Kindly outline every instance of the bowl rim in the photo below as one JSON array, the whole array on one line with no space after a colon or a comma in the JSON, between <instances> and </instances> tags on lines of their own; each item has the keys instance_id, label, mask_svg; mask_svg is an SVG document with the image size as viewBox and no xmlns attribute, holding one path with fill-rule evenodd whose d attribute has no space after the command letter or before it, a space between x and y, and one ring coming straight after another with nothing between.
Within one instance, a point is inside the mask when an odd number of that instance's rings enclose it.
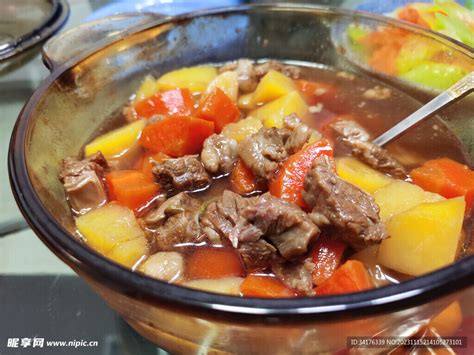
<instances>
[{"instance_id":1,"label":"bowl rim","mask_svg":"<svg viewBox=\"0 0 474 355\"><path fill-rule=\"evenodd\" d=\"M61 65L47 77L27 102L20 113L12 133L8 156L8 165L11 188L19 208L32 229L44 243L67 264L112 289L118 292L153 303L159 301L167 306L205 311L209 314L225 314L246 318L258 316L278 317L288 320L298 314L298 321L355 316L373 315L392 312L417 306L433 299L445 296L473 285L474 275L474 256L468 256L446 267L395 285L391 285L356 293L331 296L307 297L280 299L249 298L211 293L171 284L134 272L107 259L83 244L57 222L55 218L43 205L33 186L29 175L25 157L27 140L31 128L32 114L42 96L49 86L67 70L99 50L111 44L101 42L78 58L74 58ZM113 42L114 43L129 35L169 23L178 23L198 17L220 15L230 15L254 10L279 11L313 11L330 14L366 18L380 22L393 25L434 37L463 52L469 49L433 32L395 20L372 14L350 10L304 4L255 4L203 10L188 14L160 19L126 32Z\"/></svg>"}]
</instances>

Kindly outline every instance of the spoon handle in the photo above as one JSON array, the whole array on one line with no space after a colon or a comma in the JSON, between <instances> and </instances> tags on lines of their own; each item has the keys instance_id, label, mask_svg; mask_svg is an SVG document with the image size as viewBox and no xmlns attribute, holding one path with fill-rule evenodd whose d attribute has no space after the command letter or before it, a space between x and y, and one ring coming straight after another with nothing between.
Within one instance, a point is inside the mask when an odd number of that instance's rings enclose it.
<instances>
[{"instance_id":1,"label":"spoon handle","mask_svg":"<svg viewBox=\"0 0 474 355\"><path fill-rule=\"evenodd\" d=\"M474 72L471 72L448 89L440 94L416 111L385 132L374 140L375 144L382 146L401 135L402 134L411 127L436 113L437 111L461 98L474 90Z\"/></svg>"}]
</instances>

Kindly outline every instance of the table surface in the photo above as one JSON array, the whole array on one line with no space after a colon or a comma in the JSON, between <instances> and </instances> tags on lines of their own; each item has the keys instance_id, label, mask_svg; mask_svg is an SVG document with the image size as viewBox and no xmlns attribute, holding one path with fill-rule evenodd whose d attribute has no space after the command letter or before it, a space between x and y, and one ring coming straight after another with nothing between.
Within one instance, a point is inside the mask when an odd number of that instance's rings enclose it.
<instances>
[{"instance_id":1,"label":"table surface","mask_svg":"<svg viewBox=\"0 0 474 355\"><path fill-rule=\"evenodd\" d=\"M28 227L24 226L21 230L0 235L0 354L12 354L35 353L33 346L21 348L21 339L44 338L44 341L61 340L70 341L75 340L98 341L97 347L71 349L67 347L43 347L37 354L67 354L71 353L90 354L160 354L167 353L145 340L134 331L91 290L74 272L51 253L40 241ZM6 226L24 222L10 191L6 162L10 135L16 119L25 102L48 73L38 54L25 65L9 73L0 73L0 159L2 165L0 169L0 230ZM120 1L94 0L69 0L72 14L63 30L76 26L86 19L91 19L122 10ZM202 2L177 0L177 6L167 4L166 11L171 14L182 11L190 6L202 6ZM7 342L17 338L20 345L18 348L7 347ZM139 6L140 1L127 1L126 10ZM325 0L317 3L339 5L344 1L333 1ZM353 6L355 1L345 1L344 6ZM215 0L206 3L214 5L220 1ZM221 1L221 3L239 3L235 1ZM151 4L151 0L141 2Z\"/></svg>"}]
</instances>

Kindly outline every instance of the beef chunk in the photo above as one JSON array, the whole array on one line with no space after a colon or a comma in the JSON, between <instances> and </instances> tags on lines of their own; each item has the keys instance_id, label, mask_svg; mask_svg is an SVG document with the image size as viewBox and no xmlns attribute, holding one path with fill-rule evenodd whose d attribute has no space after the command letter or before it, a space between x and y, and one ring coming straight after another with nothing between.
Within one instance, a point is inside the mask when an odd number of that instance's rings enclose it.
<instances>
[{"instance_id":1,"label":"beef chunk","mask_svg":"<svg viewBox=\"0 0 474 355\"><path fill-rule=\"evenodd\" d=\"M201 234L201 230L199 222L199 209L202 203L197 199L193 198L183 192L165 201L159 208L153 210L143 217L142 221L149 236L153 241L154 246L161 251L172 250L176 244L191 243L197 243L207 240Z\"/></svg>"},{"instance_id":2,"label":"beef chunk","mask_svg":"<svg viewBox=\"0 0 474 355\"><path fill-rule=\"evenodd\" d=\"M329 224L336 228L338 237L356 249L360 249L368 245L379 243L388 236L379 216L379 208L371 196L355 186L337 176L332 161L324 154L315 159L311 169L305 178L303 196L305 200L313 209L311 216L313 221L319 225Z\"/></svg>"},{"instance_id":3,"label":"beef chunk","mask_svg":"<svg viewBox=\"0 0 474 355\"><path fill-rule=\"evenodd\" d=\"M394 157L389 154L386 150L381 147L376 145L369 140L369 134L357 123L353 121L342 120L334 123L331 127L336 136L338 141L347 147L351 149L352 155L374 168L382 172L397 178L405 179L407 176L407 172L399 161Z\"/></svg>"},{"instance_id":4,"label":"beef chunk","mask_svg":"<svg viewBox=\"0 0 474 355\"><path fill-rule=\"evenodd\" d=\"M213 134L205 140L201 154L201 160L203 165L208 172L215 174L225 174L230 173L234 165L238 158L238 144L234 139L228 138L221 134Z\"/></svg>"},{"instance_id":5,"label":"beef chunk","mask_svg":"<svg viewBox=\"0 0 474 355\"><path fill-rule=\"evenodd\" d=\"M244 210L242 215L248 222L261 231L261 235L272 242L279 252L285 259L290 260L305 253L308 249L308 245L319 235L319 229L311 220L308 215L304 212L296 205L272 196L269 194L264 194L258 198L257 202Z\"/></svg>"},{"instance_id":6,"label":"beef chunk","mask_svg":"<svg viewBox=\"0 0 474 355\"><path fill-rule=\"evenodd\" d=\"M220 72L231 71L236 71L238 75L239 88L241 92L248 93L254 91L257 86L260 79L271 69L279 71L288 76L294 79L299 78L300 73L300 69L294 66L285 65L277 61L271 60L261 64L257 64L253 61L248 59L240 59L240 60L225 65L219 69Z\"/></svg>"},{"instance_id":7,"label":"beef chunk","mask_svg":"<svg viewBox=\"0 0 474 355\"><path fill-rule=\"evenodd\" d=\"M196 155L189 155L175 159L169 159L162 162L161 163L153 162L154 167L152 169L155 179L166 192L170 196L183 191L193 191L206 188L211 184L212 179L206 171Z\"/></svg>"},{"instance_id":8,"label":"beef chunk","mask_svg":"<svg viewBox=\"0 0 474 355\"><path fill-rule=\"evenodd\" d=\"M312 278L312 268L314 268L314 264L307 263L302 261L292 262L284 262L280 261L274 262L272 266L272 271L285 285L306 295L314 295L313 285Z\"/></svg>"},{"instance_id":9,"label":"beef chunk","mask_svg":"<svg viewBox=\"0 0 474 355\"><path fill-rule=\"evenodd\" d=\"M68 158L63 160L59 178L63 185L67 196L68 201L73 211L78 214L83 214L106 203L108 199L106 189L104 183L104 175L108 167L107 163L103 155L99 152L83 160L78 160L74 158Z\"/></svg>"},{"instance_id":10,"label":"beef chunk","mask_svg":"<svg viewBox=\"0 0 474 355\"><path fill-rule=\"evenodd\" d=\"M240 244L238 251L240 254L247 270L253 271L260 270L264 270L270 268L277 254L277 249L273 245L262 239L255 242L245 242Z\"/></svg>"},{"instance_id":11,"label":"beef chunk","mask_svg":"<svg viewBox=\"0 0 474 355\"><path fill-rule=\"evenodd\" d=\"M246 208L254 203L255 198L244 198L239 195L228 190L225 190L220 198L210 203L207 207L201 219L201 224L204 234L211 240L217 240L230 241L233 246L237 248L239 242L253 242L258 240L261 236L261 232L249 224L241 217L242 213Z\"/></svg>"},{"instance_id":12,"label":"beef chunk","mask_svg":"<svg viewBox=\"0 0 474 355\"><path fill-rule=\"evenodd\" d=\"M239 155L245 164L256 176L268 179L270 179L278 168L280 163L290 155L301 149L311 136L312 130L301 122L296 115L290 115L285 118L283 128L261 128L258 132L243 140L239 145Z\"/></svg>"}]
</instances>

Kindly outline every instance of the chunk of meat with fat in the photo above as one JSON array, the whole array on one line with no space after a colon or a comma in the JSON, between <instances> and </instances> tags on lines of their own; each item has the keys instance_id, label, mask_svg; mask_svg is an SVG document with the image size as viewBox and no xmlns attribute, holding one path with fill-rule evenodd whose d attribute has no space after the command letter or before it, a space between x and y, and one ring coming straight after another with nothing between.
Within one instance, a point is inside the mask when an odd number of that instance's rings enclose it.
<instances>
[{"instance_id":1,"label":"chunk of meat with fat","mask_svg":"<svg viewBox=\"0 0 474 355\"><path fill-rule=\"evenodd\" d=\"M256 176L268 179L270 179L279 167L279 164L283 161L290 155L301 149L310 138L312 134L312 129L302 123L296 115L292 114L284 118L284 128L261 128L258 132L243 140L239 145L239 155L245 164Z\"/></svg>"},{"instance_id":2,"label":"chunk of meat with fat","mask_svg":"<svg viewBox=\"0 0 474 355\"><path fill-rule=\"evenodd\" d=\"M273 245L262 239L257 240L259 241L251 242L241 243L238 249L244 263L246 269L250 271L263 270L270 268L277 255L277 249Z\"/></svg>"},{"instance_id":3,"label":"chunk of meat with fat","mask_svg":"<svg viewBox=\"0 0 474 355\"><path fill-rule=\"evenodd\" d=\"M83 214L91 210L99 207L105 204L108 200L107 192L104 182L104 176L108 166L107 162L103 155L99 152L86 159L80 160L73 158L67 158L63 160L59 178L63 185L69 203L75 214Z\"/></svg>"},{"instance_id":4,"label":"chunk of meat with fat","mask_svg":"<svg viewBox=\"0 0 474 355\"><path fill-rule=\"evenodd\" d=\"M228 138L221 134L213 134L205 140L201 154L201 162L207 171L213 174L226 174L231 172L238 158L238 144L234 139Z\"/></svg>"},{"instance_id":5,"label":"chunk of meat with fat","mask_svg":"<svg viewBox=\"0 0 474 355\"><path fill-rule=\"evenodd\" d=\"M310 296L315 294L314 290L313 290L312 273L314 266L311 262L305 261L287 262L280 260L273 263L272 267L272 271L285 285L306 295Z\"/></svg>"},{"instance_id":6,"label":"chunk of meat with fat","mask_svg":"<svg viewBox=\"0 0 474 355\"><path fill-rule=\"evenodd\" d=\"M175 195L177 193L185 191L194 191L207 188L211 184L212 179L206 171L196 155L189 155L180 158L172 159L168 159L159 163L155 161L152 161L153 165L152 172L157 182L169 196Z\"/></svg>"},{"instance_id":7,"label":"chunk of meat with fat","mask_svg":"<svg viewBox=\"0 0 474 355\"><path fill-rule=\"evenodd\" d=\"M405 179L407 176L407 172L401 163L386 150L370 141L368 132L356 122L348 120L341 120L334 123L330 126L338 141L351 150L353 156L372 167L382 172L397 178Z\"/></svg>"},{"instance_id":8,"label":"chunk of meat with fat","mask_svg":"<svg viewBox=\"0 0 474 355\"><path fill-rule=\"evenodd\" d=\"M305 179L303 197L308 204L313 208L311 215L312 220L321 227L328 224L334 227L337 231L336 235L356 249L360 249L368 245L379 243L388 236L379 215L379 208L372 197L357 187L342 179L336 175L333 161L324 154L314 160L312 167Z\"/></svg>"},{"instance_id":9,"label":"chunk of meat with fat","mask_svg":"<svg viewBox=\"0 0 474 355\"><path fill-rule=\"evenodd\" d=\"M227 71L236 71L238 75L239 90L245 93L253 92L257 86L260 79L272 69L278 71L291 78L298 79L300 75L300 70L297 66L286 65L280 62L274 60L270 60L260 64L258 64L249 59L239 59L238 61L226 64L219 69L220 73Z\"/></svg>"},{"instance_id":10,"label":"chunk of meat with fat","mask_svg":"<svg viewBox=\"0 0 474 355\"><path fill-rule=\"evenodd\" d=\"M157 208L152 210L142 218L142 223L149 238L152 239L154 245L157 250L164 251L173 250L179 244L192 243L194 244L206 241L205 236L202 235L199 220L199 210L201 203L198 199L191 197L183 192L170 198Z\"/></svg>"},{"instance_id":11,"label":"chunk of meat with fat","mask_svg":"<svg viewBox=\"0 0 474 355\"><path fill-rule=\"evenodd\" d=\"M312 221L307 214L296 205L272 196L268 193L258 197L257 202L247 208L243 212L243 216L248 222L261 231L261 235L272 242L283 258L290 260L306 253L308 249L308 245L317 238L320 232L319 228Z\"/></svg>"}]
</instances>

